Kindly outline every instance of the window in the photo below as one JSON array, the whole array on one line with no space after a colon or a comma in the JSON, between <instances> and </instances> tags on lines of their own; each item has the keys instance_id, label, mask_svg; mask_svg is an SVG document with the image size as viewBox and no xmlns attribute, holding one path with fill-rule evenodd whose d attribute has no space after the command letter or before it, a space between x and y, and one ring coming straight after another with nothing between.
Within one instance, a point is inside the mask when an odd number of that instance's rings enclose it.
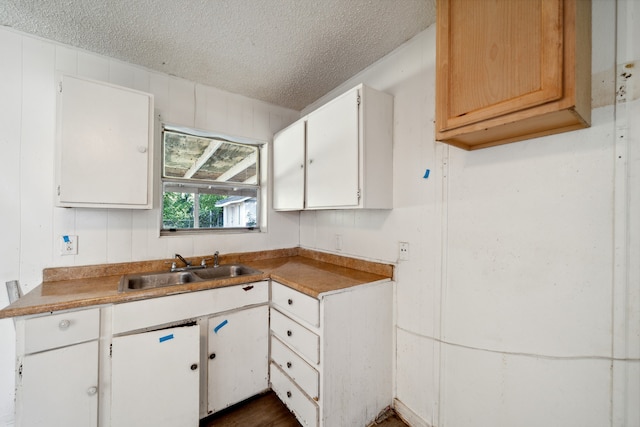
<instances>
[{"instance_id":1,"label":"window","mask_svg":"<svg viewBox=\"0 0 640 427\"><path fill-rule=\"evenodd\" d=\"M179 128L172 128L165 126L162 133L162 219L161 234L166 235L174 233L208 230L253 230L259 228L260 200L260 143L240 142L222 135L215 135Z\"/></svg>"}]
</instances>

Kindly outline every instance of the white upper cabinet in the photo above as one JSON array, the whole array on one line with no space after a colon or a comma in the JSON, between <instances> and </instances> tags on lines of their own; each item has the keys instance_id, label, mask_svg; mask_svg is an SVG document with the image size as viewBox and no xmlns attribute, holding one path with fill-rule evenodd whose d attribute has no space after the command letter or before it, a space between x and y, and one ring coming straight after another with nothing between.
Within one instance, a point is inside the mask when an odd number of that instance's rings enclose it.
<instances>
[{"instance_id":1,"label":"white upper cabinet","mask_svg":"<svg viewBox=\"0 0 640 427\"><path fill-rule=\"evenodd\" d=\"M275 184L273 194L273 208L277 210L300 210L304 208L304 180L305 172L304 168L305 160L305 120L299 120L276 135L274 139L273 155L274 167L274 180Z\"/></svg>"},{"instance_id":2,"label":"white upper cabinet","mask_svg":"<svg viewBox=\"0 0 640 427\"><path fill-rule=\"evenodd\" d=\"M304 118L275 135L274 140L274 210L323 209L391 209L393 204L392 150L393 98L388 94L374 90L364 85L359 85L309 114Z\"/></svg>"},{"instance_id":3,"label":"white upper cabinet","mask_svg":"<svg viewBox=\"0 0 640 427\"><path fill-rule=\"evenodd\" d=\"M57 104L56 189L56 205L63 207L85 207L147 209L152 208L153 110L153 95L105 83L72 76L64 75L59 83Z\"/></svg>"}]
</instances>

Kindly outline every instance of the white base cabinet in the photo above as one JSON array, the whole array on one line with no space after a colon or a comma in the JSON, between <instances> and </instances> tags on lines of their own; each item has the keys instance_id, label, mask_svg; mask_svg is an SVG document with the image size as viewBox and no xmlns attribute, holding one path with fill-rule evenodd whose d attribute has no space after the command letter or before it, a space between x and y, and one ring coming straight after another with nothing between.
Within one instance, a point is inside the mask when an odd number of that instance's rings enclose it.
<instances>
[{"instance_id":1,"label":"white base cabinet","mask_svg":"<svg viewBox=\"0 0 640 427\"><path fill-rule=\"evenodd\" d=\"M305 426L363 426L375 419L379 412L392 403L392 320L393 281L384 280L311 297L272 281L270 306L268 281L259 282L81 310L16 319L17 336L16 425L22 427L58 425L68 427L197 426L200 419L271 388Z\"/></svg>"},{"instance_id":2,"label":"white base cabinet","mask_svg":"<svg viewBox=\"0 0 640 427\"><path fill-rule=\"evenodd\" d=\"M392 335L393 321L392 316L393 284L390 280L348 288L334 293L321 294L317 300L276 282L272 283L271 329L271 385L278 396L305 426L366 426L387 406L392 404L392 368L393 346Z\"/></svg>"},{"instance_id":3,"label":"white base cabinet","mask_svg":"<svg viewBox=\"0 0 640 427\"><path fill-rule=\"evenodd\" d=\"M16 380L16 427L52 426L87 427L96 426L98 422L98 344L100 315L98 309L85 309L16 319L16 335L17 339L16 352L17 359Z\"/></svg>"},{"instance_id":4,"label":"white base cabinet","mask_svg":"<svg viewBox=\"0 0 640 427\"><path fill-rule=\"evenodd\" d=\"M199 419L199 375L200 332L197 324L189 326L178 327L116 337L112 340L112 366L111 385L112 389L111 410L111 425L121 427L135 427L145 425L159 427L197 426Z\"/></svg>"},{"instance_id":5,"label":"white base cabinet","mask_svg":"<svg viewBox=\"0 0 640 427\"><path fill-rule=\"evenodd\" d=\"M269 314L267 305L256 307L212 317L208 321L208 413L213 413L260 393L268 389L268 376Z\"/></svg>"}]
</instances>

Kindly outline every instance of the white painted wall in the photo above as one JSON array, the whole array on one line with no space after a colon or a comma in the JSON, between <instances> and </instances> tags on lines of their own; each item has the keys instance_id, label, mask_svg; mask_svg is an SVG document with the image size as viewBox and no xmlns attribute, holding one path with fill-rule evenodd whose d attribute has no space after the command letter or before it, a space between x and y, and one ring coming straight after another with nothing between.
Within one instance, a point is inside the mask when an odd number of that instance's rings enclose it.
<instances>
[{"instance_id":1,"label":"white painted wall","mask_svg":"<svg viewBox=\"0 0 640 427\"><path fill-rule=\"evenodd\" d=\"M70 265L83 265L167 258L178 252L185 256L210 254L218 250L222 253L280 248L297 246L299 241L299 219L297 213L268 212L268 231L263 233L184 237L159 237L159 208L148 211L98 209L63 209L54 207L53 189L55 124L55 79L58 72L72 73L152 93L155 97L156 113L168 123L271 142L273 134L299 117L300 113L134 66L112 59L26 35L0 27L0 149L2 164L0 171L0 215L3 231L0 248L0 308L8 304L3 284L10 280L20 280L24 293L28 292L41 282L43 268ZM0 426L13 424L14 363L15 351L13 321L1 320L0 328ZM60 256L58 252L58 237L66 234L79 235L79 252L77 256Z\"/></svg>"},{"instance_id":2,"label":"white painted wall","mask_svg":"<svg viewBox=\"0 0 640 427\"><path fill-rule=\"evenodd\" d=\"M594 104L592 128L473 152L468 152L434 142L435 31L433 27L304 110L303 115L360 82L394 95L394 210L389 212L313 211L301 213L300 240L303 247L335 252L335 234L342 234L343 254L396 263L399 241L410 242L410 260L397 263L397 327L396 394L399 408L417 425L457 427L511 426L640 427L640 151L640 84L637 76L615 83L617 65L635 61L634 75L640 66L640 2L629 0L612 1L593 0L593 68ZM626 84L626 100L614 106L615 89ZM429 178L423 179L426 168L431 170Z\"/></svg>"}]
</instances>

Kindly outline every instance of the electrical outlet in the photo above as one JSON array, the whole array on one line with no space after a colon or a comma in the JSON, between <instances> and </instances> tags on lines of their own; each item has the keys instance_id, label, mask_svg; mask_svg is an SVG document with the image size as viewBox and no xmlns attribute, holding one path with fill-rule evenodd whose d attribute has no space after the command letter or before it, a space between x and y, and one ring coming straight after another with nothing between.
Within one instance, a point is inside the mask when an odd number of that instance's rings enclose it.
<instances>
[{"instance_id":1,"label":"electrical outlet","mask_svg":"<svg viewBox=\"0 0 640 427\"><path fill-rule=\"evenodd\" d=\"M409 260L409 243L407 242L399 242L399 260L405 260L403 261Z\"/></svg>"},{"instance_id":2,"label":"electrical outlet","mask_svg":"<svg viewBox=\"0 0 640 427\"><path fill-rule=\"evenodd\" d=\"M78 255L78 236L74 235L64 235L60 237L60 255Z\"/></svg>"}]
</instances>

